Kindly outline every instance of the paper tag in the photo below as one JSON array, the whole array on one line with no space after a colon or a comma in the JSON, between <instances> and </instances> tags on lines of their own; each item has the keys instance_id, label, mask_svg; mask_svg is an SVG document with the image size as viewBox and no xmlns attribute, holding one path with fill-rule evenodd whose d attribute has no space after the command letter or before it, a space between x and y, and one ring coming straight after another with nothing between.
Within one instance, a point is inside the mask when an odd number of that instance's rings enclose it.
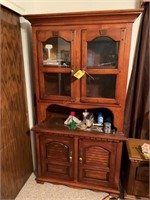
<instances>
[{"instance_id":1,"label":"paper tag","mask_svg":"<svg viewBox=\"0 0 150 200\"><path fill-rule=\"evenodd\" d=\"M73 76L77 78L78 79L79 79L84 76L85 72L84 70L78 70Z\"/></svg>"}]
</instances>

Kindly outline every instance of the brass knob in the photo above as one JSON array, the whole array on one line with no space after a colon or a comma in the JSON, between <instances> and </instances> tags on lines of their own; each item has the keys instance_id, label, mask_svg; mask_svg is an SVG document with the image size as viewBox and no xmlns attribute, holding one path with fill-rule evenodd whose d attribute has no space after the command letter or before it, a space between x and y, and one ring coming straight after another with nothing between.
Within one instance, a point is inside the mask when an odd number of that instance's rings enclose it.
<instances>
[{"instance_id":1,"label":"brass knob","mask_svg":"<svg viewBox=\"0 0 150 200\"><path fill-rule=\"evenodd\" d=\"M69 160L71 163L72 161L72 151L70 151Z\"/></svg>"},{"instance_id":2,"label":"brass knob","mask_svg":"<svg viewBox=\"0 0 150 200\"><path fill-rule=\"evenodd\" d=\"M71 163L72 161L72 156L69 156L69 159Z\"/></svg>"},{"instance_id":3,"label":"brass knob","mask_svg":"<svg viewBox=\"0 0 150 200\"><path fill-rule=\"evenodd\" d=\"M82 157L80 155L79 160L81 164L82 162Z\"/></svg>"}]
</instances>

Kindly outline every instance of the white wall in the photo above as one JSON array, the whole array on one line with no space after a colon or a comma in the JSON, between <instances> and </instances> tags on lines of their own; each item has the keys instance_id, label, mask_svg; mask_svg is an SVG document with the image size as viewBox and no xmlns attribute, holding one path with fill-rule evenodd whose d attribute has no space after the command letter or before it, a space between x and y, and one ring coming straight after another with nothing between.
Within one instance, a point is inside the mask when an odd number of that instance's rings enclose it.
<instances>
[{"instance_id":1,"label":"white wall","mask_svg":"<svg viewBox=\"0 0 150 200\"><path fill-rule=\"evenodd\" d=\"M137 7L139 0L37 0L32 0L32 6L28 7L28 13L50 13L63 12L78 11L95 10L99 10L118 9L128 9Z\"/></svg>"},{"instance_id":2,"label":"white wall","mask_svg":"<svg viewBox=\"0 0 150 200\"><path fill-rule=\"evenodd\" d=\"M131 9L138 8L140 4L141 0L1 0L1 4L5 5L13 9L21 14L28 14L43 13L47 13L66 12L78 11L95 10L104 10L123 9Z\"/></svg>"},{"instance_id":3,"label":"white wall","mask_svg":"<svg viewBox=\"0 0 150 200\"><path fill-rule=\"evenodd\" d=\"M141 0L18 0L1 0L1 4L9 8L22 15L27 14L53 13L62 12L71 12L81 11L104 10L127 9L132 9L139 8ZM30 69L33 69L33 62L32 53L31 48L32 50L31 33L31 27L29 23L28 23L22 16L20 20L21 26L22 42L24 59L25 77L26 81L27 95L28 107L29 113L30 129L34 125L34 121L35 117L34 118L33 101L33 83L31 74L34 72ZM129 67L129 72L128 81L129 81L133 63L135 47L136 47L136 43L138 30L140 21L140 16L135 22L133 26L132 38L130 58ZM34 169L36 168L35 151L34 144L35 146L34 140L34 136L32 132L31 137L33 156L33 163Z\"/></svg>"}]
</instances>

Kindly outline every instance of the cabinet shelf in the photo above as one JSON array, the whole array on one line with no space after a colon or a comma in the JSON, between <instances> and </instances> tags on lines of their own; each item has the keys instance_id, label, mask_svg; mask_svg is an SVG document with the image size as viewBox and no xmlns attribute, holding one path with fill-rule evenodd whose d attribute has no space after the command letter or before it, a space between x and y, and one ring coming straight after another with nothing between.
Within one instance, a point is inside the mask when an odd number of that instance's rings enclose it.
<instances>
[{"instance_id":1,"label":"cabinet shelf","mask_svg":"<svg viewBox=\"0 0 150 200\"><path fill-rule=\"evenodd\" d=\"M128 138L121 132L116 132L115 134L109 133L111 134L107 134L102 132L85 130L81 130L77 128L73 130L70 130L69 126L65 125L64 124L65 119L66 121L67 116L63 115L57 114L57 117L52 115L47 119L33 127L32 130L36 132L41 132L47 134L66 135L66 136L68 135L77 136L82 138L86 137L90 138L94 138L97 140L109 141L113 140L120 141L126 140Z\"/></svg>"}]
</instances>

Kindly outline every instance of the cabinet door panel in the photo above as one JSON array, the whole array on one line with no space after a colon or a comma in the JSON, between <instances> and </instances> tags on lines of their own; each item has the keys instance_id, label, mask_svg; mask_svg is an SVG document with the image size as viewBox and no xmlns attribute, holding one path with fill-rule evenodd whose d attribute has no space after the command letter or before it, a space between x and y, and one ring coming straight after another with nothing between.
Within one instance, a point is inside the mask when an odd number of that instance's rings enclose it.
<instances>
[{"instance_id":1,"label":"cabinet door panel","mask_svg":"<svg viewBox=\"0 0 150 200\"><path fill-rule=\"evenodd\" d=\"M103 181L107 180L108 182L108 177L109 173L107 172L102 171L98 171L90 169L91 170L86 170L85 174L86 172L86 177L87 177L94 180L95 179L97 179L97 177L100 177L101 181L105 180ZM95 183L97 183L96 181Z\"/></svg>"},{"instance_id":2,"label":"cabinet door panel","mask_svg":"<svg viewBox=\"0 0 150 200\"><path fill-rule=\"evenodd\" d=\"M115 143L106 142L100 141L80 140L79 143L79 153L80 157L79 158L80 162L79 167L79 177L80 181L88 183L96 184L105 186L109 186L113 183L114 179L115 171L114 172L115 161L115 157L117 146Z\"/></svg>"},{"instance_id":3,"label":"cabinet door panel","mask_svg":"<svg viewBox=\"0 0 150 200\"><path fill-rule=\"evenodd\" d=\"M41 166L42 176L47 176L51 178L56 178L61 179L72 180L73 178L73 159L72 161L73 153L73 142L72 138L52 136L41 136L40 142L41 154L41 161L42 159Z\"/></svg>"},{"instance_id":4,"label":"cabinet door panel","mask_svg":"<svg viewBox=\"0 0 150 200\"><path fill-rule=\"evenodd\" d=\"M71 94L71 87L70 82L71 84L71 79L70 74L64 73L44 73L44 81L45 89L44 87L45 92L47 95L60 96L60 97L65 96L70 96Z\"/></svg>"},{"instance_id":5,"label":"cabinet door panel","mask_svg":"<svg viewBox=\"0 0 150 200\"><path fill-rule=\"evenodd\" d=\"M109 28L111 29L89 30L82 30L82 69L86 71L86 75L84 77L81 81L81 102L108 103L120 103L121 95L121 84L118 84L119 81L123 81L124 74L121 74L121 69L124 68L123 63L123 58L124 52L125 42L125 38L126 28Z\"/></svg>"},{"instance_id":6,"label":"cabinet door panel","mask_svg":"<svg viewBox=\"0 0 150 200\"><path fill-rule=\"evenodd\" d=\"M92 76L94 79L94 80L87 76L86 81L86 88L85 92L86 92L85 96L87 97L104 98L114 99L115 97L116 81L116 75L102 75L92 74ZM105 88L104 86L105 84Z\"/></svg>"},{"instance_id":7,"label":"cabinet door panel","mask_svg":"<svg viewBox=\"0 0 150 200\"><path fill-rule=\"evenodd\" d=\"M75 38L76 32L73 30L58 30L55 26L55 28L51 30L39 31L37 33L37 50L39 74L40 88L40 98L44 99L59 100L72 100L74 96L72 87L72 83L73 79L71 73L74 68L76 60L75 57Z\"/></svg>"}]
</instances>

